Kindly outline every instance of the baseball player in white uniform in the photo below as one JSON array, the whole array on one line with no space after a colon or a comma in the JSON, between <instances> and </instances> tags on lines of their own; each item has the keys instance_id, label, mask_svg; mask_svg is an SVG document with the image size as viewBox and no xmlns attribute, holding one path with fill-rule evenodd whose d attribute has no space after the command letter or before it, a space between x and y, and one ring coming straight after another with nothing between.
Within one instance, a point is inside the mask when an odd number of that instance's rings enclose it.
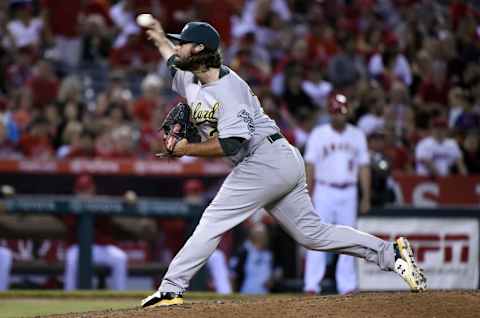
<instances>
[{"instance_id":1,"label":"baseball player in white uniform","mask_svg":"<svg viewBox=\"0 0 480 318\"><path fill-rule=\"evenodd\" d=\"M219 243L222 234L244 221L259 209L265 207L269 212L297 242L309 249L336 252L361 257L376 264L385 271L394 270L416 291L425 290L426 282L422 272L417 266L407 239L401 238L394 242L388 242L346 226L339 226L323 223L315 212L306 187L305 165L299 151L282 136L275 122L264 113L259 101L248 85L234 71L223 65L219 50L220 38L218 32L206 22L189 22L179 34L165 34L159 22L153 19L147 32L166 61L173 77L173 90L185 98L192 109L192 121L200 132L203 140L199 143L189 143L185 138L172 145L168 150L178 157L186 155L201 157L227 157L234 165L214 199L206 209L195 231L172 261L157 291L142 301L142 307L163 306L183 304L183 295L193 275L204 265ZM175 47L169 39L176 41Z\"/></svg>"},{"instance_id":2,"label":"baseball player in white uniform","mask_svg":"<svg viewBox=\"0 0 480 318\"><path fill-rule=\"evenodd\" d=\"M450 174L450 170L453 165L457 166L458 170L461 174L466 175L467 171L460 148L454 138L447 138L448 132L448 123L446 119L440 118L434 118L431 123L432 135L421 140L420 140L415 149L416 171L418 175L433 176L446 176Z\"/></svg>"},{"instance_id":3,"label":"baseball player in white uniform","mask_svg":"<svg viewBox=\"0 0 480 318\"><path fill-rule=\"evenodd\" d=\"M347 123L348 105L345 95L335 94L329 99L327 104L331 119L330 123L318 127L312 131L306 146L305 156L307 176L307 183L312 194L315 210L323 221L327 223L345 225L355 228L357 217L357 184L359 177L362 192L361 211L366 212L370 207L370 179L369 156L365 134L359 129L352 125ZM306 254L304 281L304 290L308 293L320 293L320 284L326 271L326 253L308 250ZM336 269L336 278L338 293L343 294L354 292L357 288L357 278L354 257L340 254Z\"/></svg>"}]
</instances>

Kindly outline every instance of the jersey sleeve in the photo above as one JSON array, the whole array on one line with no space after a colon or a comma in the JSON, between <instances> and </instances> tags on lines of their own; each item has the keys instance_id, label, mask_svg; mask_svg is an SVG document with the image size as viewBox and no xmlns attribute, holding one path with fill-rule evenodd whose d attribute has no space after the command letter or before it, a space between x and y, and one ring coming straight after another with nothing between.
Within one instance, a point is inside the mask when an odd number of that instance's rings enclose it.
<instances>
[{"instance_id":1,"label":"jersey sleeve","mask_svg":"<svg viewBox=\"0 0 480 318\"><path fill-rule=\"evenodd\" d=\"M432 160L432 152L427 148L429 148L425 142L421 142L416 146L415 151L415 157L416 161L421 161Z\"/></svg>"},{"instance_id":2,"label":"jersey sleeve","mask_svg":"<svg viewBox=\"0 0 480 318\"><path fill-rule=\"evenodd\" d=\"M360 132L359 137L359 148L358 159L358 163L361 167L363 165L368 165L370 162L370 157L369 155L367 143L366 136L363 132Z\"/></svg>"},{"instance_id":3,"label":"jersey sleeve","mask_svg":"<svg viewBox=\"0 0 480 318\"><path fill-rule=\"evenodd\" d=\"M319 134L314 130L308 139L306 145L304 157L304 160L308 163L314 164L319 156Z\"/></svg>"},{"instance_id":4,"label":"jersey sleeve","mask_svg":"<svg viewBox=\"0 0 480 318\"><path fill-rule=\"evenodd\" d=\"M167 66L169 70L172 77L172 89L176 92L183 97L186 97L186 86L191 83L193 83L194 75L190 72L183 71L174 66L174 61L175 57L173 54L167 61Z\"/></svg>"},{"instance_id":5,"label":"jersey sleeve","mask_svg":"<svg viewBox=\"0 0 480 318\"><path fill-rule=\"evenodd\" d=\"M226 104L222 102L219 108L218 119L218 138L240 137L249 140L255 132L255 128L254 115L247 105L245 105L234 103Z\"/></svg>"}]
</instances>

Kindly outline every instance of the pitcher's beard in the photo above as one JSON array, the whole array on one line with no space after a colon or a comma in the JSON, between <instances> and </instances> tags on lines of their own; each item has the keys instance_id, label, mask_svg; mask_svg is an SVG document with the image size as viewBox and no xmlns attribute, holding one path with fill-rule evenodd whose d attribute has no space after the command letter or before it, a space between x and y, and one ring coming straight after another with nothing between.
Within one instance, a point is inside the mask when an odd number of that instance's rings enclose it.
<instances>
[{"instance_id":1,"label":"pitcher's beard","mask_svg":"<svg viewBox=\"0 0 480 318\"><path fill-rule=\"evenodd\" d=\"M181 58L177 56L175 58L174 65L178 68L183 71L193 71L197 70L200 66L200 65L194 55L186 58Z\"/></svg>"}]
</instances>

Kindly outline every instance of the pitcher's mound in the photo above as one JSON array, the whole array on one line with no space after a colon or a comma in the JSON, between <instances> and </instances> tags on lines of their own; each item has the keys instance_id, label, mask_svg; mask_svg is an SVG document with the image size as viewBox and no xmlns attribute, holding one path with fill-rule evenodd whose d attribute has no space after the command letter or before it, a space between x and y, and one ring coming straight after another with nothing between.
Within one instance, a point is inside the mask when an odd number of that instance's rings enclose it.
<instances>
[{"instance_id":1,"label":"pitcher's mound","mask_svg":"<svg viewBox=\"0 0 480 318\"><path fill-rule=\"evenodd\" d=\"M480 317L480 292L470 291L431 291L418 294L403 292L379 293L362 293L351 296L276 296L253 298L242 298L222 301L220 295L217 301L201 301L189 302L187 293L185 305L174 307L143 309L137 308L125 310L94 312L65 315L58 315L54 317L91 317L128 318L137 317L206 318L257 317L261 318L274 317L289 317L293 318L308 317L362 318L367 317L404 318L423 317L438 318L443 317L447 318Z\"/></svg>"}]
</instances>

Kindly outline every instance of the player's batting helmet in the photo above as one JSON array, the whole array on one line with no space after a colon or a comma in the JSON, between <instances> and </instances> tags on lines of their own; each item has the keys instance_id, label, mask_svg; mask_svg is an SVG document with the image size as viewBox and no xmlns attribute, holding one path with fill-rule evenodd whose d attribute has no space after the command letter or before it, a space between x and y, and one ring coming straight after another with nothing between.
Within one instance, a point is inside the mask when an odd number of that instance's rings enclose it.
<instances>
[{"instance_id":1,"label":"player's batting helmet","mask_svg":"<svg viewBox=\"0 0 480 318\"><path fill-rule=\"evenodd\" d=\"M332 114L341 114L346 115L348 111L348 105L346 96L341 94L333 94L329 97L328 102L328 111Z\"/></svg>"}]
</instances>

